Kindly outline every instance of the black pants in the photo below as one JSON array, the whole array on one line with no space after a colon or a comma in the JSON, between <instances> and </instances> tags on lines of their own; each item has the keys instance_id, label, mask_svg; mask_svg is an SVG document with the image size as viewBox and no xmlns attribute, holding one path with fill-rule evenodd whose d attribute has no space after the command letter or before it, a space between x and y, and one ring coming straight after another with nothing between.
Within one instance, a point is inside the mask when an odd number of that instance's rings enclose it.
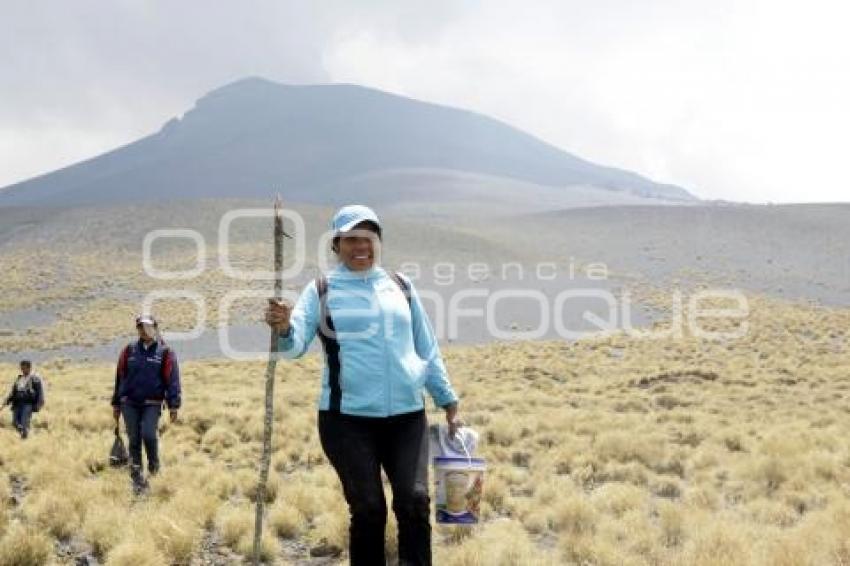
<instances>
[{"instance_id":1,"label":"black pants","mask_svg":"<svg viewBox=\"0 0 850 566\"><path fill-rule=\"evenodd\" d=\"M350 531L350 561L352 566L372 566L385 564L384 548L387 507L382 486L381 466L391 483L393 497L392 506L398 525L399 565L431 565L431 529L429 520L430 504L428 493L428 430L425 410L381 418L352 416L328 411L319 411L318 426L322 448L339 476L351 516Z\"/></svg>"},{"instance_id":2,"label":"black pants","mask_svg":"<svg viewBox=\"0 0 850 566\"><path fill-rule=\"evenodd\" d=\"M158 440L158 423L161 412L161 405L133 405L124 403L121 408L126 427L129 445L130 467L131 474L138 475L143 470L142 465L141 452L143 443L147 459L149 472L153 474L157 473L159 469Z\"/></svg>"}]
</instances>

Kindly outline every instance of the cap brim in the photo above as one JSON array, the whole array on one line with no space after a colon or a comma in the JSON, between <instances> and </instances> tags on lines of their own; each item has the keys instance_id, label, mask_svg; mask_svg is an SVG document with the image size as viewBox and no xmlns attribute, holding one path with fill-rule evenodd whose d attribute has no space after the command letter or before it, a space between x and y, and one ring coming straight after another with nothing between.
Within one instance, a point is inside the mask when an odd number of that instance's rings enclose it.
<instances>
[{"instance_id":1,"label":"cap brim","mask_svg":"<svg viewBox=\"0 0 850 566\"><path fill-rule=\"evenodd\" d=\"M143 324L148 324L152 325L156 323L150 318L141 318L139 319L138 319L136 324L138 325Z\"/></svg>"},{"instance_id":2,"label":"cap brim","mask_svg":"<svg viewBox=\"0 0 850 566\"><path fill-rule=\"evenodd\" d=\"M337 229L336 234L345 233L352 231L359 224L364 222L368 222L376 226L380 231L380 225L372 219L364 219L355 219L345 224L341 227Z\"/></svg>"},{"instance_id":3,"label":"cap brim","mask_svg":"<svg viewBox=\"0 0 850 566\"><path fill-rule=\"evenodd\" d=\"M358 224L364 220L356 219L349 222L338 228L337 233L343 233L351 231Z\"/></svg>"}]
</instances>

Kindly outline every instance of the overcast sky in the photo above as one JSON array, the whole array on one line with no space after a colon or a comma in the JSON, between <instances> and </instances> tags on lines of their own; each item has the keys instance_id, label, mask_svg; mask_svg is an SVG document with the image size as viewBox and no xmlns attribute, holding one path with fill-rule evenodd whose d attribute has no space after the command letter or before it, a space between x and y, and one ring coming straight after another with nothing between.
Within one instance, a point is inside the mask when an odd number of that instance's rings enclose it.
<instances>
[{"instance_id":1,"label":"overcast sky","mask_svg":"<svg viewBox=\"0 0 850 566\"><path fill-rule=\"evenodd\" d=\"M183 114L203 93L249 74L287 83L349 82L482 112L503 120L591 161L630 169L659 181L679 184L701 197L757 202L850 201L850 169L846 165L850 119L850 36L845 28L850 18L850 5L840 1L682 0L513 1L493 0L363 0L212 2L205 0L2 0L0 7L0 187L90 157L157 130L169 117Z\"/></svg>"}]
</instances>

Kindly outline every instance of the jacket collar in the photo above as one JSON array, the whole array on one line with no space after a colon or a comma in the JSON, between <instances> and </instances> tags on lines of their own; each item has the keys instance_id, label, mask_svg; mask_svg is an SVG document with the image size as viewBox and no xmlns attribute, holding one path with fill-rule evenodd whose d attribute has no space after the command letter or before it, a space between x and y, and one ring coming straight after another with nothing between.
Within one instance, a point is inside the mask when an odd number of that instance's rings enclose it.
<instances>
[{"instance_id":1,"label":"jacket collar","mask_svg":"<svg viewBox=\"0 0 850 566\"><path fill-rule=\"evenodd\" d=\"M356 279L364 281L379 278L385 275L385 271L380 266L374 265L369 270L358 271L354 271L349 268L341 261L331 272L334 277L338 277L344 279Z\"/></svg>"},{"instance_id":2,"label":"jacket collar","mask_svg":"<svg viewBox=\"0 0 850 566\"><path fill-rule=\"evenodd\" d=\"M137 342L140 351L148 353L155 352L160 348L160 343L158 340L154 340L150 346L146 347L140 337Z\"/></svg>"}]
</instances>

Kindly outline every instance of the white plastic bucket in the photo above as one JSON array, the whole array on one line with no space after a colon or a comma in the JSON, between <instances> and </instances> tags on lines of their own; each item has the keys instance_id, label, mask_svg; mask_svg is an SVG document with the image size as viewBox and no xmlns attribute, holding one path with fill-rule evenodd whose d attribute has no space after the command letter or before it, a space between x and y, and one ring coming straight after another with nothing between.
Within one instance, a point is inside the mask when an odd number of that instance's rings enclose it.
<instances>
[{"instance_id":1,"label":"white plastic bucket","mask_svg":"<svg viewBox=\"0 0 850 566\"><path fill-rule=\"evenodd\" d=\"M480 508L480 503L483 492L484 477L486 469L485 459L478 458L434 457L436 514L435 518L437 523L444 524L475 524L479 522Z\"/></svg>"}]
</instances>

